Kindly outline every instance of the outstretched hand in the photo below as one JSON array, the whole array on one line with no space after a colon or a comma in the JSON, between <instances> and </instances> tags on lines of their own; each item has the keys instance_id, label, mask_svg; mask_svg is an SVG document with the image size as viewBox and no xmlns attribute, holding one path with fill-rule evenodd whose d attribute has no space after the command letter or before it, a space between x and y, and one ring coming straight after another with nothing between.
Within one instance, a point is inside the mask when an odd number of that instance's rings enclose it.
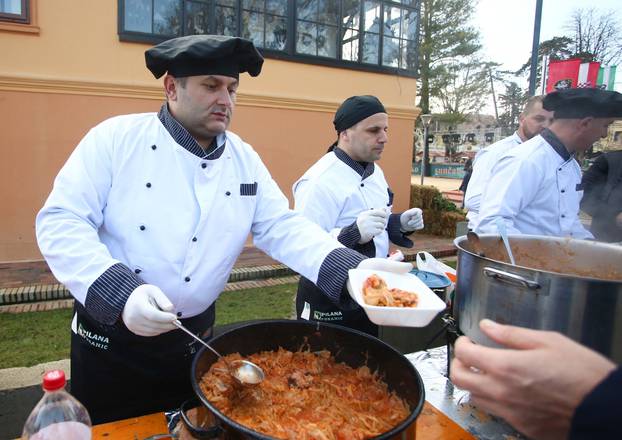
<instances>
[{"instance_id":1,"label":"outstretched hand","mask_svg":"<svg viewBox=\"0 0 622 440\"><path fill-rule=\"evenodd\" d=\"M454 384L470 392L472 404L485 411L503 418L518 430L533 438L566 438L574 412L585 396L615 368L615 364L601 355L556 332L542 331L498 324L489 320L480 321L480 329L494 341L508 348L504 349L490 348L474 344L466 337L458 338L455 347L455 357L451 366L451 379Z\"/></svg>"}]
</instances>

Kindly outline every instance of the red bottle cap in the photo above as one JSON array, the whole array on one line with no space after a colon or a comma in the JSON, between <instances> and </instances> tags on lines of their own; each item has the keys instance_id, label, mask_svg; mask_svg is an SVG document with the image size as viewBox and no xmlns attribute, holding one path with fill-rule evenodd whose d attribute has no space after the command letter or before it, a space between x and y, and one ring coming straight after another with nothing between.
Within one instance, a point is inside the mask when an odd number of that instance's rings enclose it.
<instances>
[{"instance_id":1,"label":"red bottle cap","mask_svg":"<svg viewBox=\"0 0 622 440\"><path fill-rule=\"evenodd\" d=\"M45 373L43 379L43 389L47 391L52 391L60 389L64 387L66 382L65 374L63 370L52 370Z\"/></svg>"}]
</instances>

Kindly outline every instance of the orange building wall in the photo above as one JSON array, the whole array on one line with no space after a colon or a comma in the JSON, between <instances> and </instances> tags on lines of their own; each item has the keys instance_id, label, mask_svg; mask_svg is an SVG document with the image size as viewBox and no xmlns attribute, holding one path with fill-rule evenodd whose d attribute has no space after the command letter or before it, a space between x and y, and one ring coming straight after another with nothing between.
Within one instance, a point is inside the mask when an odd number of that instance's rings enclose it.
<instances>
[{"instance_id":1,"label":"orange building wall","mask_svg":"<svg viewBox=\"0 0 622 440\"><path fill-rule=\"evenodd\" d=\"M35 2L39 32L26 33L0 30L0 53L4 54L0 68L0 120L2 124L0 138L0 261L41 259L34 235L34 218L50 190L54 177L70 153L89 128L108 117L120 114L158 110L162 102L161 80L154 80L144 66L144 51L150 45L118 42L116 1L39 0ZM419 110L414 107L416 86L415 79L266 59L262 75L255 79L243 74L232 129L255 147L287 196L291 198L291 186L304 170L322 155L335 136L331 121L337 105L346 97L356 94L376 94L384 103L390 115L389 143L380 162L388 181L396 193L395 209L406 209L409 195L413 124Z\"/></svg>"}]
</instances>

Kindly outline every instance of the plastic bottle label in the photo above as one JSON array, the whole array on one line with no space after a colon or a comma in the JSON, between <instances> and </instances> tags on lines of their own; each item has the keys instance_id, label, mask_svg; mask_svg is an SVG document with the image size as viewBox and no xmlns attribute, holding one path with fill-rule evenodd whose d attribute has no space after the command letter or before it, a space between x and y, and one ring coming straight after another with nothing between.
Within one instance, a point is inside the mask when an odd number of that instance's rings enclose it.
<instances>
[{"instance_id":1,"label":"plastic bottle label","mask_svg":"<svg viewBox=\"0 0 622 440\"><path fill-rule=\"evenodd\" d=\"M69 421L65 422L60 422L49 425L36 433L30 437L30 440L57 440L61 439L66 440L90 440L92 437L91 428L82 423L73 421Z\"/></svg>"}]
</instances>

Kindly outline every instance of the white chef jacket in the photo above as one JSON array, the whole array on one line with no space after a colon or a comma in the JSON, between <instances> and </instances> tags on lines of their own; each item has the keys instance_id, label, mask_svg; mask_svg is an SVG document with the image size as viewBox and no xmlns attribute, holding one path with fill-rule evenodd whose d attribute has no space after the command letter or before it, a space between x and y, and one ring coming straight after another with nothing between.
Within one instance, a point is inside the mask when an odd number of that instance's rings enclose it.
<instances>
[{"instance_id":1,"label":"white chef jacket","mask_svg":"<svg viewBox=\"0 0 622 440\"><path fill-rule=\"evenodd\" d=\"M355 225L357 217L362 211L370 209L379 209L391 211L393 195L387 183L383 172L377 164L368 164L362 175L354 168L363 168L336 146L335 150L327 153L304 173L302 177L293 184L292 190L295 200L295 210L301 213L348 247L352 247L361 237ZM387 258L389 249L389 234L387 229L373 238L375 249L375 257ZM343 235L351 235L352 229L356 229L355 241L351 243ZM390 217L397 217L390 223L399 224L397 216ZM403 238L403 234L397 232L398 240Z\"/></svg>"},{"instance_id":2,"label":"white chef jacket","mask_svg":"<svg viewBox=\"0 0 622 440\"><path fill-rule=\"evenodd\" d=\"M573 156L569 154L559 139L550 130L545 129L541 134L524 143L521 147L509 150L493 167L491 179L482 197L479 221L476 232L497 234L496 218L501 218L506 224L508 234L522 234L570 237L582 239L593 238L592 234L583 227L578 217L580 201L583 193L580 186L582 176L580 168Z\"/></svg>"},{"instance_id":3,"label":"white chef jacket","mask_svg":"<svg viewBox=\"0 0 622 440\"><path fill-rule=\"evenodd\" d=\"M466 216L469 228L475 231L477 224L477 218L480 208L481 198L484 191L490 180L492 168L496 163L506 152L522 143L522 140L516 132L512 135L500 140L486 148L479 151L475 158L473 166L473 171L469 181L465 195L464 205L468 212Z\"/></svg>"},{"instance_id":4,"label":"white chef jacket","mask_svg":"<svg viewBox=\"0 0 622 440\"><path fill-rule=\"evenodd\" d=\"M204 311L214 302L222 290L250 231L257 246L314 282L318 279L320 266L331 251L343 247L320 228L289 209L287 200L252 147L228 131L224 151L217 160L202 159L177 144L154 112L110 118L89 131L59 172L52 191L36 220L37 237L40 248L56 278L101 322L112 324L118 317L128 297L109 293L106 297L88 299L89 288L104 272L121 263L146 282L161 287L181 317L191 317Z\"/></svg>"}]
</instances>

